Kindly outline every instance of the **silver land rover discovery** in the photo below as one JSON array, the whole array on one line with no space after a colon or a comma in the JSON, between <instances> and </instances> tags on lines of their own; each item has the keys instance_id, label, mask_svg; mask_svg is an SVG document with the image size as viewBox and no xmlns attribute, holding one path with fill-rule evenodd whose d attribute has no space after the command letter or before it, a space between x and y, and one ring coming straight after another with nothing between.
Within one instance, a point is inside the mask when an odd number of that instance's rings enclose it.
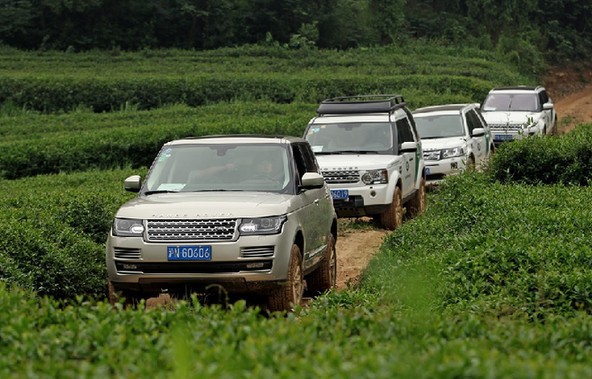
<instances>
[{"instance_id":1,"label":"silver land rover discovery","mask_svg":"<svg viewBox=\"0 0 592 379\"><path fill-rule=\"evenodd\" d=\"M269 311L288 310L301 302L305 290L314 295L324 292L336 285L336 257L337 219L330 193L319 171L315 157L308 142L299 137L255 136L212 136L177 140L165 144L156 157L145 180L137 175L128 177L124 184L126 190L138 192L138 196L125 204L117 211L106 245L106 260L109 283L109 299L113 304L123 298L130 303L165 292L181 296L202 291L213 285L221 287L230 294L263 296Z\"/></svg>"}]
</instances>

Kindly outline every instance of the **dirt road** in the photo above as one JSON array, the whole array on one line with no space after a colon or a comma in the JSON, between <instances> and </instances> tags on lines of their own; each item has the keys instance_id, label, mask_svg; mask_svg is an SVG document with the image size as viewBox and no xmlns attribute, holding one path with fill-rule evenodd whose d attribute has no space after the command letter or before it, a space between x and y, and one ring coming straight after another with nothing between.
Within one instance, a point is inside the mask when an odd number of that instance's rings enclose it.
<instances>
[{"instance_id":1,"label":"dirt road","mask_svg":"<svg viewBox=\"0 0 592 379\"><path fill-rule=\"evenodd\" d=\"M578 124L592 122L592 69L583 73L579 69L577 73L572 70L556 71L544 83L553 100L558 114L558 125L559 133L563 134L570 131ZM336 247L338 256L337 289L342 290L358 282L360 275L372 257L378 250L388 232L383 230L376 230L369 227L362 230L347 228L339 234ZM588 80L586 84L580 80Z\"/></svg>"}]
</instances>

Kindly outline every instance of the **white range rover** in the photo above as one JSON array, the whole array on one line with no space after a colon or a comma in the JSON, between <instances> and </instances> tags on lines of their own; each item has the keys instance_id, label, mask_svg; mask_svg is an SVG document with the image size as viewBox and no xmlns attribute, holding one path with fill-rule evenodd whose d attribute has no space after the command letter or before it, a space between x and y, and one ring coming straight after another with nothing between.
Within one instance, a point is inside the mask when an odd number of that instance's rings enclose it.
<instances>
[{"instance_id":1,"label":"white range rover","mask_svg":"<svg viewBox=\"0 0 592 379\"><path fill-rule=\"evenodd\" d=\"M127 191L138 192L138 196L120 207L116 214L106 245L106 259L110 301L115 304L121 297L133 305L143 298L158 296L162 291L181 298L194 293L203 294L209 287L222 288L229 294L247 298L255 295L265 302L269 311L288 310L301 302L305 286L312 296L334 288L336 280L336 256L337 220L329 190L325 183L309 144L300 137L252 136L213 136L177 140L166 143L156 157L145 180L136 175L126 178L124 186Z\"/></svg>"},{"instance_id":2,"label":"white range rover","mask_svg":"<svg viewBox=\"0 0 592 379\"><path fill-rule=\"evenodd\" d=\"M493 88L488 94L481 106L481 112L492 132L495 144L498 145L506 141L521 139L529 136L555 134L557 130L557 116L554 105L545 88L541 86L532 87L526 86L514 86Z\"/></svg>"},{"instance_id":3,"label":"white range rover","mask_svg":"<svg viewBox=\"0 0 592 379\"><path fill-rule=\"evenodd\" d=\"M418 132L422 141L426 171L427 186L431 186L440 182L447 176L460 173L468 168L482 168L490 158L495 148L491 133L487 124L479 112L479 105L474 103L467 104L451 104L431 106L420 108L412 111Z\"/></svg>"},{"instance_id":4,"label":"white range rover","mask_svg":"<svg viewBox=\"0 0 592 379\"><path fill-rule=\"evenodd\" d=\"M421 142L411 113L406 107L405 101L401 95L363 95L327 99L320 104L317 110L317 116L311 119L304 133L304 137L310 144L317 158L322 173L331 191L336 212L339 217L356 217L369 216L377 219L385 229L393 230L402 224L405 207L410 217L416 216L425 210L425 168Z\"/></svg>"}]
</instances>

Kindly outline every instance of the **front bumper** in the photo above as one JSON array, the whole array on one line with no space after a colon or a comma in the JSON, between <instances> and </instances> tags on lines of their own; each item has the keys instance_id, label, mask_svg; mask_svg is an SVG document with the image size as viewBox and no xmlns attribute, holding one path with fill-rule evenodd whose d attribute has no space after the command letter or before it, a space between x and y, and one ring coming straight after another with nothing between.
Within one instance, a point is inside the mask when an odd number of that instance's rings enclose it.
<instances>
[{"instance_id":1,"label":"front bumper","mask_svg":"<svg viewBox=\"0 0 592 379\"><path fill-rule=\"evenodd\" d=\"M383 184L367 185L360 183L355 185L349 184L345 185L333 184L329 184L330 190L340 190L347 189L350 196L346 199L334 199L333 202L336 212L339 217L356 217L377 215L383 212L392 201L392 193L387 184Z\"/></svg>"},{"instance_id":2,"label":"front bumper","mask_svg":"<svg viewBox=\"0 0 592 379\"><path fill-rule=\"evenodd\" d=\"M454 175L459 173L466 169L466 157L455 157L453 158L449 158L436 161L428 160L425 161L426 183L428 185L434 185L444 180L445 177L449 175Z\"/></svg>"},{"instance_id":3,"label":"front bumper","mask_svg":"<svg viewBox=\"0 0 592 379\"><path fill-rule=\"evenodd\" d=\"M216 241L168 242L148 243L141 237L121 237L110 235L106 245L106 262L109 279L115 288L143 292L159 292L177 287L203 288L216 284L223 286L226 290L239 293L275 287L279 283L284 282L287 278L291 248L294 241L295 227L289 221L284 224L281 234L271 235L241 236L233 241ZM192 245L210 245L212 253L211 261L167 261L167 246L190 246Z\"/></svg>"}]
</instances>

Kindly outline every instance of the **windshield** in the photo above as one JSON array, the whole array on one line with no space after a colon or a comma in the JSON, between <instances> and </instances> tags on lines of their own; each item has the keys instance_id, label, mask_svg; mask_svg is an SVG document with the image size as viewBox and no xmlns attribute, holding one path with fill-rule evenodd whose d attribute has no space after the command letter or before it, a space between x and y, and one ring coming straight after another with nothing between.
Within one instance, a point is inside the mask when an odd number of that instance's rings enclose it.
<instances>
[{"instance_id":1,"label":"windshield","mask_svg":"<svg viewBox=\"0 0 592 379\"><path fill-rule=\"evenodd\" d=\"M524 111L535 112L539 110L539 104L538 97L534 94L515 94L493 93L488 95L484 102L481 110L485 112L490 111Z\"/></svg>"},{"instance_id":2,"label":"windshield","mask_svg":"<svg viewBox=\"0 0 592 379\"><path fill-rule=\"evenodd\" d=\"M311 125L305 137L310 144L315 153L330 153L349 152L372 153L384 153L390 151L393 146L393 138L391 125L388 123L368 122L370 123L343 123L321 124Z\"/></svg>"},{"instance_id":3,"label":"windshield","mask_svg":"<svg viewBox=\"0 0 592 379\"><path fill-rule=\"evenodd\" d=\"M213 145L191 145L166 146L161 150L154 163L146 180L145 193L166 192L236 191L251 191L286 192L290 190L291 177L291 169L289 163L289 152L285 146L258 144L245 144L231 145L227 144Z\"/></svg>"},{"instance_id":4,"label":"windshield","mask_svg":"<svg viewBox=\"0 0 592 379\"><path fill-rule=\"evenodd\" d=\"M416 126L421 139L440 138L463 136L465 135L462 118L459 113L455 115L444 115L424 116L414 115Z\"/></svg>"}]
</instances>

